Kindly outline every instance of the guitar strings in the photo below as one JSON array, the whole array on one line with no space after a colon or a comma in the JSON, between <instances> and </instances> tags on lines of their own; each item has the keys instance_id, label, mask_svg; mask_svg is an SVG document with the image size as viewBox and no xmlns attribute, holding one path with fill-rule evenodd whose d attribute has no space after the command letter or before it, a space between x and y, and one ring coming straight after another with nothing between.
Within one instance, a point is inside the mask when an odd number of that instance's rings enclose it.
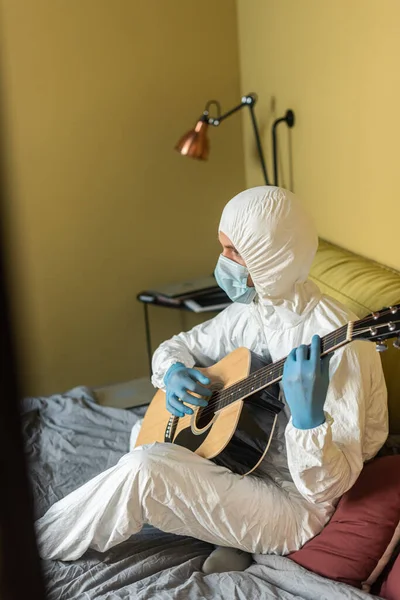
<instances>
[{"instance_id":1,"label":"guitar strings","mask_svg":"<svg viewBox=\"0 0 400 600\"><path fill-rule=\"evenodd\" d=\"M206 408L215 406L218 402L231 399L232 395L236 392L242 392L242 395L247 395L251 393L254 393L265 387L273 381L280 379L282 375L281 371L286 359L285 357L273 364L274 368L267 370L271 365L262 368L255 372L252 378L249 377L234 384L225 390L221 391L218 397L209 402L203 413L207 413ZM369 330L369 327L363 329L357 328L357 330L353 332L353 337L357 337L363 333ZM340 335L346 331L337 330L336 334ZM347 330L347 325L340 329ZM247 383L243 383L243 381L251 379ZM222 403L222 407L230 403ZM337 343L342 343L346 338L345 338ZM266 375L265 370L269 371Z\"/></svg>"},{"instance_id":2,"label":"guitar strings","mask_svg":"<svg viewBox=\"0 0 400 600\"><path fill-rule=\"evenodd\" d=\"M214 406L218 402L230 399L235 392L244 392L247 394L258 390L254 390L255 387L265 387L267 383L269 383L281 377L281 370L285 362L286 358L282 358L274 363L261 368L254 373L252 377L247 377L233 384L226 389L216 393L218 397L211 398L208 406ZM342 340L337 339L344 335L347 331L348 325L345 325L329 334L323 339L323 346L326 346L329 342L340 343L345 340L345 336ZM242 383L246 380L251 380L246 383ZM202 412L205 414L206 410Z\"/></svg>"},{"instance_id":3,"label":"guitar strings","mask_svg":"<svg viewBox=\"0 0 400 600\"><path fill-rule=\"evenodd\" d=\"M244 385L247 392L251 391L254 386L254 383L268 383L269 377L271 377L270 382L277 378L280 374L282 365L282 361L285 362L286 358L285 358L278 361L272 365L268 365L260 369L254 373L254 377L247 383L243 385L243 379L226 389L221 391L220 394L219 399L226 399L227 395L225 392L229 391L228 396L232 396L232 390ZM326 352L326 346L333 341L333 345L340 344L347 338L340 339L342 336L347 334L348 324L332 332L322 339L322 353ZM354 333L361 333L360 326L361 321L368 321L368 318L356 322L357 326L353 330ZM237 391L243 391L240 387ZM367 329L364 331L368 331L368 327ZM246 378L250 380L250 377Z\"/></svg>"},{"instance_id":4,"label":"guitar strings","mask_svg":"<svg viewBox=\"0 0 400 600\"><path fill-rule=\"evenodd\" d=\"M274 363L274 368L269 370L266 379L264 370L272 365L269 365L255 372L253 378L247 383L243 383L244 379L237 382L225 390L223 390L215 397L211 399L208 405L204 409L202 414L206 414L208 412L207 408L213 408L217 403L221 403L220 408L222 408L230 403L231 398L235 392L242 392L242 396L247 395L251 393L255 393L261 389L267 387L265 385L281 378L281 369L286 359L282 359ZM360 335L370 329L368 328L362 330L358 327L354 334L356 333ZM336 334L338 335L346 331L341 332L337 329ZM347 330L347 326L343 326L343 329ZM228 399L228 403L223 402ZM339 342L346 340L344 339Z\"/></svg>"},{"instance_id":5,"label":"guitar strings","mask_svg":"<svg viewBox=\"0 0 400 600\"><path fill-rule=\"evenodd\" d=\"M270 383L276 379L280 379L281 375L280 371L286 359L285 358L273 363L274 368L268 373L273 375L271 381L262 381L262 374L258 372L268 369L271 365L262 368L255 372L254 377L250 383L243 384L246 378L237 382L225 390L214 393L217 397L211 400L201 413L204 415L212 411L213 407L220 403L219 409L229 405L230 402L224 403L222 402L232 396L234 387L238 391L245 392L241 395L248 395L256 392L263 388L268 387L266 384ZM369 321L368 317L357 321L357 330L352 333L362 334L371 328L358 329L362 321ZM334 338L339 333L342 328L347 330L348 324L330 334L329 333L323 341L327 342L329 338ZM184 415L181 419L186 418L191 418L192 415ZM385 316L383 312L381 316ZM258 389L254 389L258 385Z\"/></svg>"},{"instance_id":6,"label":"guitar strings","mask_svg":"<svg viewBox=\"0 0 400 600\"><path fill-rule=\"evenodd\" d=\"M268 365L255 372L251 382L243 384L248 378L246 378L237 382L225 390L218 391L213 393L214 398L212 397L207 405L201 413L202 416L214 411L212 410L219 403L219 410L229 405L229 402L222 403L234 394L233 389L236 391L244 391L243 396L255 393L261 389L267 387L272 381L281 379L281 369L286 361L286 357L277 361L272 365ZM348 323L321 339L325 346L329 341L333 341L344 329L347 333ZM355 322L355 326L353 329L353 338L356 334L360 335L368 331L370 327L360 329L361 323L371 320L369 316ZM193 415L186 414L182 417L176 417L180 419L191 419ZM393 312L389 309L380 313L380 317ZM266 370L268 371L267 380L262 382ZM272 375L272 379L268 382L268 375ZM337 343L341 343L347 338L345 338ZM258 385L258 389L254 389ZM264 373L259 372L264 371Z\"/></svg>"}]
</instances>

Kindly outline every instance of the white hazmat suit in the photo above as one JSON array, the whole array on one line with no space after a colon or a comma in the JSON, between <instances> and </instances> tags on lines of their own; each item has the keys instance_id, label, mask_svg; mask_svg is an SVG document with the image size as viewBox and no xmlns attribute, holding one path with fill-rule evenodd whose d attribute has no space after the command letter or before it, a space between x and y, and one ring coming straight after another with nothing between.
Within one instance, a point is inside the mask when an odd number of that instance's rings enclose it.
<instances>
[{"instance_id":1,"label":"white hazmat suit","mask_svg":"<svg viewBox=\"0 0 400 600\"><path fill-rule=\"evenodd\" d=\"M103 551L123 541L149 523L164 531L192 536L217 545L241 549L253 553L273 553L286 554L299 548L322 529L331 516L338 499L355 483L365 461L372 458L384 443L388 432L387 396L380 359L372 343L358 341L336 351L330 363L330 383L325 405L326 422L313 429L299 430L292 425L288 406L280 413L273 441L263 463L267 478L242 477L179 446L157 443L135 449L124 456L117 464L55 504L36 524L41 557L75 560L89 547ZM153 358L153 385L162 388L164 375L172 364L180 362L189 367L211 365L236 348L243 346L272 361L285 357L296 346L310 343L313 334L325 335L357 317L338 302L324 295L307 277L317 246L317 236L312 222L294 194L279 188L263 186L245 191L231 200L224 209L219 229L228 236L244 260L255 285L257 296L251 304L233 304L214 318L161 344Z\"/></svg>"}]
</instances>

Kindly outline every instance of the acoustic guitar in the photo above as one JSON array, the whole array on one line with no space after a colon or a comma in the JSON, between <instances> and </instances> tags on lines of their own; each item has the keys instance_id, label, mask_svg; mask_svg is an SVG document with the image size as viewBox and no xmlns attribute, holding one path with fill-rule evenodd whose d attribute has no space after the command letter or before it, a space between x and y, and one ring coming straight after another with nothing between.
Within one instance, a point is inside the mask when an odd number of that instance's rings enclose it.
<instances>
[{"instance_id":1,"label":"acoustic guitar","mask_svg":"<svg viewBox=\"0 0 400 600\"><path fill-rule=\"evenodd\" d=\"M245 475L255 472L266 454L272 440L278 416L284 405L279 399L278 384L282 377L285 358L266 365L264 360L245 348L238 348L211 367L197 369L210 378L212 394L206 407L193 407L193 414L180 417L173 416L166 408L165 394L161 389L156 393L147 411L135 447L154 442L168 442L183 446L205 458L211 459L218 464L227 465L236 472ZM321 358L355 340L375 341L378 352L387 349L385 340L396 336L393 346L400 349L400 304L371 314L365 318L349 323L321 338ZM261 429L254 415L254 407L264 409L270 417L270 428L268 433Z\"/></svg>"}]
</instances>

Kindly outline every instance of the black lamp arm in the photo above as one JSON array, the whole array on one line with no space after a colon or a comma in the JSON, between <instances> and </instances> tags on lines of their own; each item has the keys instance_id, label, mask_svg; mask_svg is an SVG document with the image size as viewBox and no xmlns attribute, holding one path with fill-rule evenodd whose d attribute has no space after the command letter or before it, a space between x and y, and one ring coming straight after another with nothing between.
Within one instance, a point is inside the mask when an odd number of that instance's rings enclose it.
<instances>
[{"instance_id":1,"label":"black lamp arm","mask_svg":"<svg viewBox=\"0 0 400 600\"><path fill-rule=\"evenodd\" d=\"M210 117L208 118L208 122L210 125L217 126L224 120L247 105L247 103L243 102L242 103L233 108L222 115L217 117Z\"/></svg>"},{"instance_id":2,"label":"black lamp arm","mask_svg":"<svg viewBox=\"0 0 400 600\"><path fill-rule=\"evenodd\" d=\"M260 136L255 113L254 106L257 100L256 94L252 93L242 97L241 103L222 115L220 113L220 106L218 101L212 101L208 102L205 109L201 120L205 121L210 125L219 126L221 122L246 106L249 107L253 127L260 161L266 185L270 185L268 178L266 165ZM273 163L274 180L273 185L278 186L278 170L277 147L277 137L276 130L279 123L286 122L289 128L293 128L295 121L295 117L293 111L288 109L284 117L275 120L273 124L272 131ZM213 104L217 105L218 116L214 117L209 116L209 107Z\"/></svg>"},{"instance_id":3,"label":"black lamp arm","mask_svg":"<svg viewBox=\"0 0 400 600\"><path fill-rule=\"evenodd\" d=\"M255 114L254 108L257 98L255 94L249 94L242 97L241 103L222 115L214 118L209 116L208 110L208 104L203 114L209 124L214 126L218 126L224 120L236 112L240 110L245 106L249 107L256 141L257 148L266 185L270 185L267 173L267 170L260 137Z\"/></svg>"},{"instance_id":4,"label":"black lamp arm","mask_svg":"<svg viewBox=\"0 0 400 600\"><path fill-rule=\"evenodd\" d=\"M248 105L249 107L256 140L257 147L259 155L263 173L266 185L270 185L267 173L267 170L263 152L261 141L255 115L254 108L254 103Z\"/></svg>"}]
</instances>

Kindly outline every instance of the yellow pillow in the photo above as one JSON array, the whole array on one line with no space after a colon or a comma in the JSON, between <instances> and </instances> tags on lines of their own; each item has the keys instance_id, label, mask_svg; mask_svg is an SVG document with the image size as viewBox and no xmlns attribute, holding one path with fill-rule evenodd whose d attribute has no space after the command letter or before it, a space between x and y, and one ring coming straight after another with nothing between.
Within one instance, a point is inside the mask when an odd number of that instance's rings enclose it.
<instances>
[{"instance_id":1,"label":"yellow pillow","mask_svg":"<svg viewBox=\"0 0 400 600\"><path fill-rule=\"evenodd\" d=\"M361 318L372 312L388 306L400 303L400 273L377 263L345 250L324 240L320 240L318 251L311 269L310 277L320 288L323 292L335 298L348 307ZM394 348L391 341L388 341L389 349L381 355L388 390L390 429L391 433L400 433L400 351Z\"/></svg>"}]
</instances>

